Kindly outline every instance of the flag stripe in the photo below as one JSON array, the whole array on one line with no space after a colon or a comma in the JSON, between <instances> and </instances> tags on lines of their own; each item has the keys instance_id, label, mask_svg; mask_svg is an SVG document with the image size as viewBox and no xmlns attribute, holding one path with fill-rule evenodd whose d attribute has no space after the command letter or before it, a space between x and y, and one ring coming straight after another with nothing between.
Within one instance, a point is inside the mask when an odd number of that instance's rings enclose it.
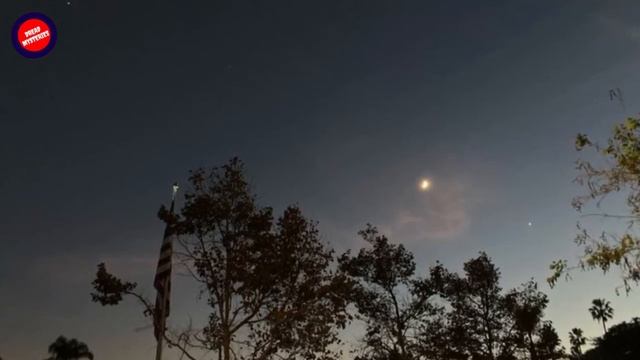
<instances>
[{"instance_id":1,"label":"flag stripe","mask_svg":"<svg viewBox=\"0 0 640 360\"><path fill-rule=\"evenodd\" d=\"M154 286L157 292L154 319L154 334L157 340L164 334L164 321L161 317L163 313L165 318L169 316L170 310L170 299L171 279L173 242L176 235L172 224L168 222L165 229L163 240L161 247L154 280ZM173 215L174 203L172 200L169 214Z\"/></svg>"}]
</instances>

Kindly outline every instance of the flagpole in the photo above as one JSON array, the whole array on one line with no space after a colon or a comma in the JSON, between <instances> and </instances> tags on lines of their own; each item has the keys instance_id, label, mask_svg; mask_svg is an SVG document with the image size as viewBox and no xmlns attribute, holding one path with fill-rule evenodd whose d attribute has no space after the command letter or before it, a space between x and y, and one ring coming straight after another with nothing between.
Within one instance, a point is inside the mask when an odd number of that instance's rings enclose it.
<instances>
[{"instance_id":1,"label":"flagpole","mask_svg":"<svg viewBox=\"0 0 640 360\"><path fill-rule=\"evenodd\" d=\"M156 353L156 360L162 360L163 343L166 326L166 311L165 313L169 287L170 279L170 275L164 279L163 288L163 294L162 298L164 303L162 305L160 309L160 328L159 335L157 340ZM179 188L177 183L174 183L172 187L172 198L171 207L170 211L173 213L175 198L177 192Z\"/></svg>"}]
</instances>

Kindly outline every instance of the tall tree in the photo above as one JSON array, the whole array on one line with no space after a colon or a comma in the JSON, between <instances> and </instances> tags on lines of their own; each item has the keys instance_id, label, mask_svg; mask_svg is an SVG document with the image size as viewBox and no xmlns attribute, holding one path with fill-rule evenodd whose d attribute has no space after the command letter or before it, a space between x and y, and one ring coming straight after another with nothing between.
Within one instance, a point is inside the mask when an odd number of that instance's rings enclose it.
<instances>
[{"instance_id":1,"label":"tall tree","mask_svg":"<svg viewBox=\"0 0 640 360\"><path fill-rule=\"evenodd\" d=\"M629 223L617 231L598 231L596 236L581 223L578 224L578 233L575 240L576 244L582 248L583 252L581 259L577 265L570 264L565 260L554 261L551 265L552 275L547 279L551 286L555 285L561 276L568 275L571 270L577 268L585 270L599 269L606 273L613 267L619 267L622 272L623 287L627 292L631 290L631 285L640 281L640 240L634 231L640 216L640 119L628 118L625 122L615 125L612 136L602 145L591 141L585 134L579 134L576 138L576 150L581 151L589 149L595 151L596 157L592 160L579 159L576 164L579 173L575 181L585 189L585 193L574 198L572 205L583 216L596 216L611 219L624 220ZM625 197L628 213L610 213L602 207L606 198L616 194Z\"/></svg>"},{"instance_id":2,"label":"tall tree","mask_svg":"<svg viewBox=\"0 0 640 360\"><path fill-rule=\"evenodd\" d=\"M537 284L532 280L520 286L520 288L511 290L505 297L505 304L513 320L515 326L514 337L516 345L520 348L526 349L529 354L529 359L538 359L543 356L538 351L540 344L544 342L545 329L548 323L543 323L544 311L548 303L548 299L546 295L538 290Z\"/></svg>"},{"instance_id":3,"label":"tall tree","mask_svg":"<svg viewBox=\"0 0 640 360\"><path fill-rule=\"evenodd\" d=\"M603 299L594 299L592 302L592 306L588 309L593 319L598 322L601 322L603 326L603 330L606 335L606 331L607 333L606 322L613 317L613 309L610 305L610 302Z\"/></svg>"},{"instance_id":4,"label":"tall tree","mask_svg":"<svg viewBox=\"0 0 640 360\"><path fill-rule=\"evenodd\" d=\"M533 360L554 360L566 358L563 347L561 345L561 341L555 329L550 321L544 321L539 330L539 340L536 347L537 347L536 358L530 358Z\"/></svg>"},{"instance_id":5,"label":"tall tree","mask_svg":"<svg viewBox=\"0 0 640 360\"><path fill-rule=\"evenodd\" d=\"M469 260L464 265L464 277L451 273L440 264L431 269L431 281L451 308L447 315L450 331L456 341L452 345L458 355L464 358L495 360L512 357L515 346L512 341L513 326L508 308L505 305L502 290L499 284L500 272L485 253L480 253L479 257Z\"/></svg>"},{"instance_id":6,"label":"tall tree","mask_svg":"<svg viewBox=\"0 0 640 360\"><path fill-rule=\"evenodd\" d=\"M379 233L375 227L369 225L359 233L372 248L362 248L356 256L351 256L350 251L339 257L340 269L351 277L356 283L351 299L357 307L358 315L366 324L366 332L364 338L365 354L358 359L395 359L400 360L417 359L415 352L416 343L412 333L416 331L422 320L433 312L429 300L433 292L427 282L417 278L415 272L416 267L413 256L404 246L390 243L387 237Z\"/></svg>"},{"instance_id":7,"label":"tall tree","mask_svg":"<svg viewBox=\"0 0 640 360\"><path fill-rule=\"evenodd\" d=\"M48 351L51 356L46 360L69 360L88 359L93 360L94 357L86 344L75 339L68 339L64 336L60 336L49 346Z\"/></svg>"},{"instance_id":8,"label":"tall tree","mask_svg":"<svg viewBox=\"0 0 640 360\"><path fill-rule=\"evenodd\" d=\"M221 168L195 170L190 177L191 188L185 194L185 203L180 215L173 218L162 208L159 215L166 221L175 221L180 237L179 263L200 284L200 296L205 299L211 310L207 324L203 329L181 332L178 337L165 336L170 345L179 347L190 358L195 359L189 350L203 349L216 351L221 360L248 359L335 359L340 353L332 350L332 345L339 342L337 330L345 327L350 318L346 310L350 283L346 277L331 270L333 259L332 251L322 244L315 223L304 217L299 208L290 206L276 221L271 208L259 206L245 179L243 165L239 160L233 159ZM94 284L94 300L106 305L117 303L122 299L122 294L133 295L144 304L149 313L154 311L146 300L134 292L135 284L123 282L109 274L111 278L99 272Z\"/></svg>"},{"instance_id":9,"label":"tall tree","mask_svg":"<svg viewBox=\"0 0 640 360\"><path fill-rule=\"evenodd\" d=\"M582 358L584 360L599 360L603 359L628 360L635 360L640 358L640 342L637 341L640 336L640 319L635 318L628 322L622 322L611 327L607 333L595 340L595 347L587 351Z\"/></svg>"},{"instance_id":10,"label":"tall tree","mask_svg":"<svg viewBox=\"0 0 640 360\"><path fill-rule=\"evenodd\" d=\"M570 349L571 355L572 360L578 360L582 359L583 353L582 348L586 343L586 339L583 334L582 330L578 328L573 328L569 333L569 339L571 347Z\"/></svg>"},{"instance_id":11,"label":"tall tree","mask_svg":"<svg viewBox=\"0 0 640 360\"><path fill-rule=\"evenodd\" d=\"M430 281L445 303L443 320L440 321L440 330L428 329L422 333L424 347L422 353L427 359L458 360L478 359L487 360L551 360L560 358L565 355L558 336L550 321L544 321L544 311L548 303L548 297L538 289L537 284L532 280L504 294L499 284L500 276L499 270L484 252L464 264L464 276L449 272L440 263L432 268Z\"/></svg>"},{"instance_id":12,"label":"tall tree","mask_svg":"<svg viewBox=\"0 0 640 360\"><path fill-rule=\"evenodd\" d=\"M467 341L465 331L458 331L463 329L452 324L444 307L440 307L435 315L421 324L418 333L417 353L424 358L431 360L467 360L468 356L464 349L464 345Z\"/></svg>"}]
</instances>

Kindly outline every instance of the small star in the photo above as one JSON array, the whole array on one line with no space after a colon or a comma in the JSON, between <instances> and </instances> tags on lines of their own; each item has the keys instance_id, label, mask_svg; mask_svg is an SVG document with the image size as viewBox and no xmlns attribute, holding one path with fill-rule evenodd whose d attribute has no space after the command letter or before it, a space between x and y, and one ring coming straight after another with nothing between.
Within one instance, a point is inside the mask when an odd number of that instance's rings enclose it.
<instances>
[{"instance_id":1,"label":"small star","mask_svg":"<svg viewBox=\"0 0 640 360\"><path fill-rule=\"evenodd\" d=\"M68 0L67 5L70 6L71 4L70 0L69 2Z\"/></svg>"},{"instance_id":2,"label":"small star","mask_svg":"<svg viewBox=\"0 0 640 360\"><path fill-rule=\"evenodd\" d=\"M531 227L532 227L533 223L532 225L532 222L528 222L528 226Z\"/></svg>"}]
</instances>

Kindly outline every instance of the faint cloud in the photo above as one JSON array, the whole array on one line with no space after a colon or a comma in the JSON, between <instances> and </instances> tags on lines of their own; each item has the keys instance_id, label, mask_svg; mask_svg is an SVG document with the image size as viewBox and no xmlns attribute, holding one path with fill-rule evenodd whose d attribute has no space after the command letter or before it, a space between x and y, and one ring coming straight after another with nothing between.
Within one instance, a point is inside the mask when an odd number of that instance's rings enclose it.
<instances>
[{"instance_id":1,"label":"faint cloud","mask_svg":"<svg viewBox=\"0 0 640 360\"><path fill-rule=\"evenodd\" d=\"M448 182L434 185L434 188L427 192L422 193L416 192L411 201L406 201L403 206L396 210L391 222L381 228L393 238L403 242L418 242L434 240L448 240L462 235L470 223L469 209L474 201L461 183Z\"/></svg>"}]
</instances>

